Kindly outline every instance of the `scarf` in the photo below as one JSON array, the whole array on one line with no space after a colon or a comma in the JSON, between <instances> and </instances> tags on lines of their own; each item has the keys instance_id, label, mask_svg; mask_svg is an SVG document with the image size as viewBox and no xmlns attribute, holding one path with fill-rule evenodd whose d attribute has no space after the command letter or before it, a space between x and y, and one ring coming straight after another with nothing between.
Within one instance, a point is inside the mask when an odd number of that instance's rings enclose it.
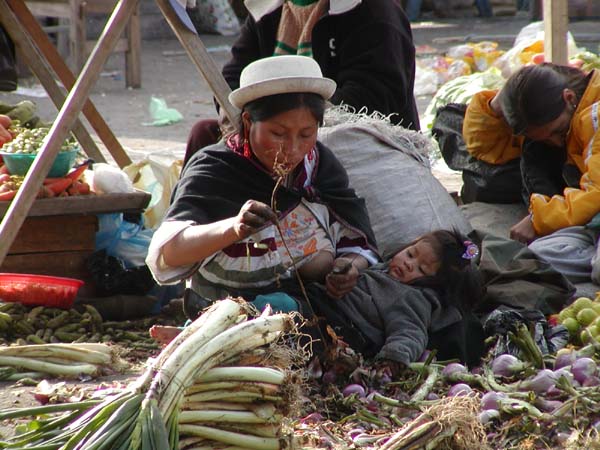
<instances>
[{"instance_id":1,"label":"scarf","mask_svg":"<svg viewBox=\"0 0 600 450\"><path fill-rule=\"evenodd\" d=\"M315 24L323 15L327 9L329 0L287 0L283 3L281 16L277 32L274 55L279 55L294 54L312 57L312 31Z\"/></svg>"}]
</instances>

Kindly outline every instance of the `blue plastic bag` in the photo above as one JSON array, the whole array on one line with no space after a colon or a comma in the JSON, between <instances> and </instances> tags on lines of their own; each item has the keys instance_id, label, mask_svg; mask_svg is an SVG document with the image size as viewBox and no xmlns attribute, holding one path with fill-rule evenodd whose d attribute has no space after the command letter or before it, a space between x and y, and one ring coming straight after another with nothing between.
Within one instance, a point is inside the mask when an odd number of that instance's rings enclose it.
<instances>
[{"instance_id":1,"label":"blue plastic bag","mask_svg":"<svg viewBox=\"0 0 600 450\"><path fill-rule=\"evenodd\" d=\"M99 229L96 235L96 250L101 250L105 249L108 254L123 261L126 268L131 268L145 265L145 260L153 233L153 230L145 229L140 225L124 220L123 213L99 214Z\"/></svg>"}]
</instances>

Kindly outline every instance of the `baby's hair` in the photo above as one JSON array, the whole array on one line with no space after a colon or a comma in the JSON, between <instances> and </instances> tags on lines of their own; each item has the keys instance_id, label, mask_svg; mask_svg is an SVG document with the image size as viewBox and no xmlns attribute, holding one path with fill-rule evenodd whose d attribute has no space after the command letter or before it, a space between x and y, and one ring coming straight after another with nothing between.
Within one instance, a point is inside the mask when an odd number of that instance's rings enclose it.
<instances>
[{"instance_id":1,"label":"baby's hair","mask_svg":"<svg viewBox=\"0 0 600 450\"><path fill-rule=\"evenodd\" d=\"M434 275L425 277L415 280L412 284L416 286L430 287L435 289L442 294L444 301L460 307L471 308L482 298L484 292L482 280L480 273L473 265L472 261L473 255L468 252L476 247L463 234L456 230L436 230L425 234L416 239L411 245L423 240L431 245L436 256L440 263L440 267Z\"/></svg>"}]
</instances>

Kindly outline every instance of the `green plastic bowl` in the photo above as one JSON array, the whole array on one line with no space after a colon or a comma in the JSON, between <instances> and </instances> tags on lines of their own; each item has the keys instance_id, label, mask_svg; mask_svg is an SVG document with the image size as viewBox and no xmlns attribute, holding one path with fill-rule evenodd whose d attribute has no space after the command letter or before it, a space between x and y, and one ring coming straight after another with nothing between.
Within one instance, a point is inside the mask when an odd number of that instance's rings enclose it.
<instances>
[{"instance_id":1,"label":"green plastic bowl","mask_svg":"<svg viewBox=\"0 0 600 450\"><path fill-rule=\"evenodd\" d=\"M10 174L15 175L25 175L35 159L36 154L18 153L14 153L0 152L0 154ZM75 147L71 150L59 152L47 176L53 178L64 177L71 169L74 165L80 148Z\"/></svg>"}]
</instances>

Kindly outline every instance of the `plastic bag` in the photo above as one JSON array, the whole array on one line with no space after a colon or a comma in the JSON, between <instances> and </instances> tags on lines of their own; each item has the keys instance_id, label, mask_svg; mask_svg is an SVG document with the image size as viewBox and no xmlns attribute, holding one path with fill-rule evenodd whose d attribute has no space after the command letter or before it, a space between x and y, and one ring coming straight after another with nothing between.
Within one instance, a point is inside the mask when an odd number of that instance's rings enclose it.
<instances>
[{"instance_id":1,"label":"plastic bag","mask_svg":"<svg viewBox=\"0 0 600 450\"><path fill-rule=\"evenodd\" d=\"M569 332L562 324L550 328L543 314L537 310L517 310L500 307L488 315L484 323L484 329L487 336L498 335L499 339L495 349L494 350L495 356L507 353L518 357L521 354L519 348L512 342L508 336L508 331L515 332L518 324L525 323L532 332L532 336L535 343L543 354L553 354L568 344Z\"/></svg>"},{"instance_id":2,"label":"plastic bag","mask_svg":"<svg viewBox=\"0 0 600 450\"><path fill-rule=\"evenodd\" d=\"M153 122L143 123L144 126L164 126L173 124L181 121L183 118L182 114L174 108L169 108L164 99L151 96L149 109Z\"/></svg>"},{"instance_id":3,"label":"plastic bag","mask_svg":"<svg viewBox=\"0 0 600 450\"><path fill-rule=\"evenodd\" d=\"M155 282L149 269L146 265L127 269L120 259L107 254L107 250L100 250L93 253L86 261L86 266L99 296L109 296L121 294L132 295L141 295L147 293L156 286ZM124 320L122 317L118 320Z\"/></svg>"},{"instance_id":4,"label":"plastic bag","mask_svg":"<svg viewBox=\"0 0 600 450\"><path fill-rule=\"evenodd\" d=\"M143 229L141 225L123 220L123 213L99 214L99 229L96 235L96 250L106 250L107 254L123 261L126 268L144 266L146 257L151 239L154 231L147 229Z\"/></svg>"},{"instance_id":5,"label":"plastic bag","mask_svg":"<svg viewBox=\"0 0 600 450\"><path fill-rule=\"evenodd\" d=\"M237 35L240 31L240 23L228 0L196 0L196 6L187 9L189 15L196 28L199 33L218 33L227 36Z\"/></svg>"},{"instance_id":6,"label":"plastic bag","mask_svg":"<svg viewBox=\"0 0 600 450\"><path fill-rule=\"evenodd\" d=\"M534 22L521 29L515 40L513 47L495 61L493 65L501 70L504 77L507 78L524 65L530 63L534 55L544 52L544 44L545 34L543 22ZM568 31L567 38L568 56L572 57L579 52L572 34Z\"/></svg>"},{"instance_id":7,"label":"plastic bag","mask_svg":"<svg viewBox=\"0 0 600 450\"><path fill-rule=\"evenodd\" d=\"M93 176L92 185L95 192L100 194L105 193L130 193L135 192L132 182L125 172L118 168L106 163L95 163L93 166Z\"/></svg>"},{"instance_id":8,"label":"plastic bag","mask_svg":"<svg viewBox=\"0 0 600 450\"><path fill-rule=\"evenodd\" d=\"M418 65L416 68L414 88L414 95L418 96L435 94L437 90L438 82L438 74L433 70L426 68L420 68Z\"/></svg>"},{"instance_id":9,"label":"plastic bag","mask_svg":"<svg viewBox=\"0 0 600 450\"><path fill-rule=\"evenodd\" d=\"M148 206L144 212L144 224L146 228L154 229L159 226L170 204L171 193L178 180L182 167L182 160L172 156L149 155L146 159L128 166L123 169L124 171L133 182L133 186L151 194L151 199Z\"/></svg>"},{"instance_id":10,"label":"plastic bag","mask_svg":"<svg viewBox=\"0 0 600 450\"><path fill-rule=\"evenodd\" d=\"M493 68L484 72L478 72L453 79L441 86L428 105L421 121L422 131L426 134L430 134L438 109L449 103L462 103L467 104L476 93L487 89L491 90L500 89L503 85L505 80L501 75L499 70Z\"/></svg>"}]
</instances>

